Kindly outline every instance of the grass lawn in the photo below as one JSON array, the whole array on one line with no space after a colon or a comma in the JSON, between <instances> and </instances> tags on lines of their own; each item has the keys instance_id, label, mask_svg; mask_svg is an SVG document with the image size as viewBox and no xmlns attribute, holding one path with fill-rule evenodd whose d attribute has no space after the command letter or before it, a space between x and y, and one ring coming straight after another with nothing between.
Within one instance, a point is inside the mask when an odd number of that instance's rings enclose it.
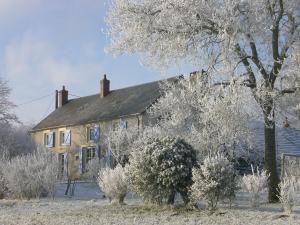
<instances>
[{"instance_id":1,"label":"grass lawn","mask_svg":"<svg viewBox=\"0 0 300 225\"><path fill-rule=\"evenodd\" d=\"M279 204L263 204L259 210L252 209L248 206L247 197L243 194L238 194L238 199L235 204L231 209L227 206L221 204L216 212L211 213L203 208L196 210L189 210L182 208L161 207L147 206L142 203L140 199L131 197L126 199L126 205L120 206L112 206L98 193L97 197L93 199L88 199L84 198L83 190L87 190L88 186L79 188L75 198L67 198L58 193L56 199L24 200L0 200L0 225L46 225L73 224L88 225L101 224L105 225L109 224L140 225L146 224L156 225L160 224L177 225L211 225L215 224L222 225L265 225L263 224L274 225L279 224L286 225L291 224L296 225L300 225L300 207L297 206L295 212L289 217L284 216L281 212L281 208ZM91 187L89 193L96 192L95 187Z\"/></svg>"}]
</instances>

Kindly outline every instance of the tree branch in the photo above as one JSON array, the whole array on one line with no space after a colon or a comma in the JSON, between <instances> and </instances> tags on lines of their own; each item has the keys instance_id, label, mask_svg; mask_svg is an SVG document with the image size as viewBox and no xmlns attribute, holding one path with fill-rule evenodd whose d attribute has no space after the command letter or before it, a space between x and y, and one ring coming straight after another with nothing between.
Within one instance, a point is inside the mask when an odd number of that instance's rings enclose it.
<instances>
[{"instance_id":1,"label":"tree branch","mask_svg":"<svg viewBox=\"0 0 300 225\"><path fill-rule=\"evenodd\" d=\"M253 38L252 38L250 34L248 34L248 36L250 40L250 46L252 53L252 57L250 57L257 67L261 73L264 79L267 79L268 78L268 74L260 60L258 54L255 42Z\"/></svg>"},{"instance_id":2,"label":"tree branch","mask_svg":"<svg viewBox=\"0 0 300 225\"><path fill-rule=\"evenodd\" d=\"M278 74L282 66L282 59L280 58L279 49L279 38L280 32L279 30L280 22L283 17L284 9L283 4L283 0L279 0L279 4L280 8L278 16L275 21L273 25L272 32L272 45L273 57L274 61L273 68L270 74L269 79L267 79L265 84L268 86L271 85L272 89L274 86L274 84Z\"/></svg>"},{"instance_id":3,"label":"tree branch","mask_svg":"<svg viewBox=\"0 0 300 225\"><path fill-rule=\"evenodd\" d=\"M246 69L249 77L250 83L253 84L252 88L256 88L256 79L251 66L247 58L249 57L244 50L242 50L239 44L236 44L235 49L235 50L237 53L242 62Z\"/></svg>"}]
</instances>

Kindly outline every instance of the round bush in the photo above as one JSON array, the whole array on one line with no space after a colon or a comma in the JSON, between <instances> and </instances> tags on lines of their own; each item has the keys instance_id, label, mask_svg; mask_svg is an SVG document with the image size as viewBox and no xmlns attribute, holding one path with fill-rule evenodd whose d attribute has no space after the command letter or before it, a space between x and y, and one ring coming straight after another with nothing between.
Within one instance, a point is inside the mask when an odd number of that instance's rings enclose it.
<instances>
[{"instance_id":1,"label":"round bush","mask_svg":"<svg viewBox=\"0 0 300 225\"><path fill-rule=\"evenodd\" d=\"M160 204L164 203L173 204L176 192L180 193L185 203L189 203L188 191L192 183L192 169L196 164L196 151L182 139L166 137L165 138L148 140L144 145L136 146L129 158L128 175L131 186L134 192L138 193L144 200L153 203Z\"/></svg>"},{"instance_id":2,"label":"round bush","mask_svg":"<svg viewBox=\"0 0 300 225\"><path fill-rule=\"evenodd\" d=\"M210 210L215 209L219 200L227 199L232 200L235 196L235 192L237 189L237 175L233 165L223 154L217 154L212 157L210 156L205 159L202 165L198 168L193 170L193 180L194 182L191 189L192 195L193 200L196 202L201 199L206 200L207 205Z\"/></svg>"},{"instance_id":3,"label":"round bush","mask_svg":"<svg viewBox=\"0 0 300 225\"><path fill-rule=\"evenodd\" d=\"M120 165L117 165L114 169L108 168L102 169L99 173L98 180L98 184L101 189L106 195L113 204L122 204L126 195L127 191L127 181L125 173L125 169Z\"/></svg>"}]
</instances>

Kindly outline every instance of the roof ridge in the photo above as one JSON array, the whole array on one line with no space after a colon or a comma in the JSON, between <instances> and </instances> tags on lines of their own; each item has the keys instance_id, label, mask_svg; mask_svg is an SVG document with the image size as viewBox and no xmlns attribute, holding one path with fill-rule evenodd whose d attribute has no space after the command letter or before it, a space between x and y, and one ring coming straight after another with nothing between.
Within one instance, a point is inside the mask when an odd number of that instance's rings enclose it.
<instances>
[{"instance_id":1,"label":"roof ridge","mask_svg":"<svg viewBox=\"0 0 300 225\"><path fill-rule=\"evenodd\" d=\"M172 76L174 77L170 77L165 79L157 80L145 83L138 84L130 86L119 88L111 90L109 91L112 92L122 90L123 90L131 88L135 88L141 86L143 86L155 83L162 82L178 78L178 76ZM70 100L83 98L95 96L100 95L96 93L97 94L93 94L80 97L76 98L74 98L70 99Z\"/></svg>"}]
</instances>

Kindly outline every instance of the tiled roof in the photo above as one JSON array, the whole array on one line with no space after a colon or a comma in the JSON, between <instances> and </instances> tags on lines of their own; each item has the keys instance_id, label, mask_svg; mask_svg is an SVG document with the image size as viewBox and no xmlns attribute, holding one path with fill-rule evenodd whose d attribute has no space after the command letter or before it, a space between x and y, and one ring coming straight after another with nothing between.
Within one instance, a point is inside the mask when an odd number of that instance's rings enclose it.
<instances>
[{"instance_id":1,"label":"tiled roof","mask_svg":"<svg viewBox=\"0 0 300 225\"><path fill-rule=\"evenodd\" d=\"M83 124L118 118L129 115L138 114L142 113L161 96L160 81L153 82L121 89L111 91L108 95L103 98L101 98L99 94L69 100L68 103L59 108L54 111L34 127L32 131L42 130L49 128ZM167 80L174 80L177 78L171 78Z\"/></svg>"},{"instance_id":2,"label":"tiled roof","mask_svg":"<svg viewBox=\"0 0 300 225\"><path fill-rule=\"evenodd\" d=\"M295 128L276 127L276 138L277 156L279 157L283 153L296 154L300 154L300 130L294 129ZM264 151L264 128L263 123L255 123L255 129L254 127L255 133L255 147L256 149Z\"/></svg>"}]
</instances>

